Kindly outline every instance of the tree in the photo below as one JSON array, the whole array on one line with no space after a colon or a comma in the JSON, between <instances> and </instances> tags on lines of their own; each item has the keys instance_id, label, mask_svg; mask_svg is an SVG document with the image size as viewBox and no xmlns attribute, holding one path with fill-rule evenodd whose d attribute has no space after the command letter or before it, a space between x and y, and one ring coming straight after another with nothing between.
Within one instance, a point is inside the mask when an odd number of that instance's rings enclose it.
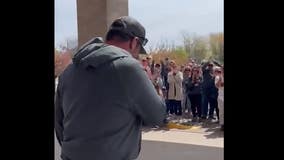
<instances>
[{"instance_id":1,"label":"tree","mask_svg":"<svg viewBox=\"0 0 284 160\"><path fill-rule=\"evenodd\" d=\"M213 58L214 58L222 62L224 61L224 38L223 33L219 33L215 34L210 34L209 38L210 48L210 49L212 53Z\"/></svg>"},{"instance_id":2,"label":"tree","mask_svg":"<svg viewBox=\"0 0 284 160\"><path fill-rule=\"evenodd\" d=\"M72 61L71 62L72 57L71 52L61 51L55 49L54 62L55 67L54 71L55 77L59 76Z\"/></svg>"},{"instance_id":3,"label":"tree","mask_svg":"<svg viewBox=\"0 0 284 160\"><path fill-rule=\"evenodd\" d=\"M199 62L203 59L207 58L210 54L209 46L208 43L208 39L206 37L196 36L192 38L191 50L190 53L191 53L190 56L195 59L199 61Z\"/></svg>"},{"instance_id":4,"label":"tree","mask_svg":"<svg viewBox=\"0 0 284 160\"><path fill-rule=\"evenodd\" d=\"M188 55L189 57L190 55L192 46L192 42L191 37L188 32L184 31L181 33L182 37L185 50Z\"/></svg>"},{"instance_id":5,"label":"tree","mask_svg":"<svg viewBox=\"0 0 284 160\"><path fill-rule=\"evenodd\" d=\"M188 32L184 31L180 34L182 34L183 41L185 50L188 55L188 57L193 58L199 61L210 56L210 51L208 43L208 37L204 36L205 37L196 35L198 34L192 33L194 34L189 34Z\"/></svg>"},{"instance_id":6,"label":"tree","mask_svg":"<svg viewBox=\"0 0 284 160\"><path fill-rule=\"evenodd\" d=\"M68 38L64 40L64 42L59 45L59 50L63 52L68 52L72 53L72 56L77 49L78 47L78 40L76 38L72 37L73 38Z\"/></svg>"},{"instance_id":7,"label":"tree","mask_svg":"<svg viewBox=\"0 0 284 160\"><path fill-rule=\"evenodd\" d=\"M54 66L55 64L54 68L55 66L54 73L55 77L57 77L60 73L62 69L61 70L62 63L60 59L60 55L59 51L55 49L54 54L54 59L55 57L54 62Z\"/></svg>"}]
</instances>

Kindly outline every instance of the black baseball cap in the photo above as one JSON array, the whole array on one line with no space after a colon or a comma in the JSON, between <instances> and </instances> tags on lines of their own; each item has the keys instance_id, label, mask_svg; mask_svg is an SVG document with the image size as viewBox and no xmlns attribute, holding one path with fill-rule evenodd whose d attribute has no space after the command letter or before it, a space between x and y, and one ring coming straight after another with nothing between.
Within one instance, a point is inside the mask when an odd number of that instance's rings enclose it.
<instances>
[{"instance_id":1,"label":"black baseball cap","mask_svg":"<svg viewBox=\"0 0 284 160\"><path fill-rule=\"evenodd\" d=\"M144 47L147 44L148 40L145 36L145 28L135 19L131 17L127 16L124 16L119 18L115 20L114 20L109 29L109 31L111 30L115 30L120 31L124 33L134 37L138 37L141 45L140 52L142 54L147 54L147 53Z\"/></svg>"}]
</instances>

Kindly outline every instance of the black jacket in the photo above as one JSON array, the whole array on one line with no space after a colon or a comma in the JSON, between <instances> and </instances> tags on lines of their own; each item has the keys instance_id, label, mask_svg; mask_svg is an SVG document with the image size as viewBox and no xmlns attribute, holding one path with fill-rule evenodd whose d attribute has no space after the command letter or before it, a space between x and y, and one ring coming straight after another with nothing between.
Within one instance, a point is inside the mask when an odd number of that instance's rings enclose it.
<instances>
[{"instance_id":1,"label":"black jacket","mask_svg":"<svg viewBox=\"0 0 284 160\"><path fill-rule=\"evenodd\" d=\"M202 93L202 79L200 78L199 77L197 81L196 79L196 81L191 78L193 77L190 77L186 86L187 86L187 91L188 95L198 95Z\"/></svg>"}]
</instances>

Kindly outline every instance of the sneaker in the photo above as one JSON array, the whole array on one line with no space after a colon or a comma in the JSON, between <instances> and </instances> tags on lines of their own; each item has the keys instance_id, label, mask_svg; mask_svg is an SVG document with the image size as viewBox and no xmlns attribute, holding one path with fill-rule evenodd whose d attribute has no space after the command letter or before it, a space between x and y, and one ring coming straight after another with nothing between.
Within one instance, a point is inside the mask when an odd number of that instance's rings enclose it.
<instances>
[{"instance_id":1,"label":"sneaker","mask_svg":"<svg viewBox=\"0 0 284 160\"><path fill-rule=\"evenodd\" d=\"M211 120L215 120L217 119L212 116L208 116L210 117L207 119Z\"/></svg>"},{"instance_id":2,"label":"sneaker","mask_svg":"<svg viewBox=\"0 0 284 160\"><path fill-rule=\"evenodd\" d=\"M160 127L156 125L151 128L153 129L159 129Z\"/></svg>"},{"instance_id":3,"label":"sneaker","mask_svg":"<svg viewBox=\"0 0 284 160\"><path fill-rule=\"evenodd\" d=\"M179 123L184 123L184 120L181 116L178 120Z\"/></svg>"}]
</instances>

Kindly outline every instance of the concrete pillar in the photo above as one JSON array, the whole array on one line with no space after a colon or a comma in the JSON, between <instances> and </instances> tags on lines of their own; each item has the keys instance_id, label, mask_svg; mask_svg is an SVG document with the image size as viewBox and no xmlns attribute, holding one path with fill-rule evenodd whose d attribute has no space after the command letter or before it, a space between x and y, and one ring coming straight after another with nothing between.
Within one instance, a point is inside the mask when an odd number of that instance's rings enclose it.
<instances>
[{"instance_id":1,"label":"concrete pillar","mask_svg":"<svg viewBox=\"0 0 284 160\"><path fill-rule=\"evenodd\" d=\"M105 38L104 37L108 28L113 20L119 17L128 15L128 0L77 0L77 13L78 35L78 45L79 47L86 42L92 38L98 36Z\"/></svg>"}]
</instances>

